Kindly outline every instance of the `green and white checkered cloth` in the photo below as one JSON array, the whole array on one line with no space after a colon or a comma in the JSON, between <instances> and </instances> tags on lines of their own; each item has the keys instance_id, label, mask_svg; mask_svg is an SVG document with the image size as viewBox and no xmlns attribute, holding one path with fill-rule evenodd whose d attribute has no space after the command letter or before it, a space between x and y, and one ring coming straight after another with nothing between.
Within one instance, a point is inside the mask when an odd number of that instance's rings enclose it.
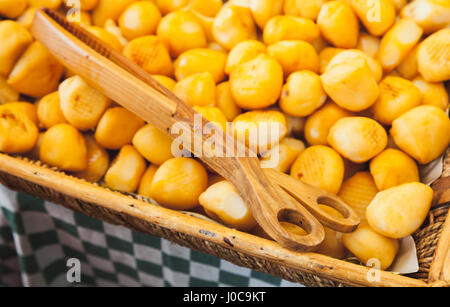
<instances>
[{"instance_id":1,"label":"green and white checkered cloth","mask_svg":"<svg viewBox=\"0 0 450 307\"><path fill-rule=\"evenodd\" d=\"M213 286L239 286L246 287L277 286L300 286L271 276L234 265L226 261L173 244L166 240L132 231L126 228L102 222L65 208L27 195L10 191L0 185L0 286L161 286ZM81 284L68 283L66 275L69 269L66 262L73 257L81 262Z\"/></svg>"}]
</instances>

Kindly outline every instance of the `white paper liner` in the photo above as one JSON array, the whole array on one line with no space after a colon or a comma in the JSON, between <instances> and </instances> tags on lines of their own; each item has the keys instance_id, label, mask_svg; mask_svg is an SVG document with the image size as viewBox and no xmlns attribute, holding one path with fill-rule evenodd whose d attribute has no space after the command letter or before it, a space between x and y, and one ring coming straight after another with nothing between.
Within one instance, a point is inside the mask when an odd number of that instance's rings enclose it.
<instances>
[{"instance_id":1,"label":"white paper liner","mask_svg":"<svg viewBox=\"0 0 450 307\"><path fill-rule=\"evenodd\" d=\"M407 237L400 240L400 245L399 250L394 262L391 266L388 271L399 274L406 274L415 273L419 271L419 266L415 242L412 236Z\"/></svg>"},{"instance_id":2,"label":"white paper liner","mask_svg":"<svg viewBox=\"0 0 450 307\"><path fill-rule=\"evenodd\" d=\"M424 165L419 168L420 178L421 178L423 183L429 185L430 185L434 182L441 177L443 170L444 156L442 156L437 159L426 165Z\"/></svg>"}]
</instances>

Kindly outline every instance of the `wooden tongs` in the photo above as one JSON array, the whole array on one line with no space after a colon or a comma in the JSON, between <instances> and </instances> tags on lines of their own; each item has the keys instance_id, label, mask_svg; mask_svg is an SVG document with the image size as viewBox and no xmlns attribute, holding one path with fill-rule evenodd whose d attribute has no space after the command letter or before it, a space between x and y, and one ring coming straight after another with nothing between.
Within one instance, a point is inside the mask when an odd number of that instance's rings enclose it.
<instances>
[{"instance_id":1,"label":"wooden tongs","mask_svg":"<svg viewBox=\"0 0 450 307\"><path fill-rule=\"evenodd\" d=\"M353 232L360 222L355 212L336 196L303 183L287 175L270 169L262 170L257 156L235 157L218 157L213 153L198 152L190 138L185 140L185 144L190 144L190 151L219 174L233 183L248 205L255 219L266 232L283 247L298 251L312 251L323 242L325 234L323 225L340 232ZM193 135L199 135L204 143L208 137L201 132L208 121L203 120L202 127L193 125L196 112L167 89L157 82L145 71L76 24L70 23L60 14L47 8L36 11L32 29L33 36L48 48L53 55L68 68L82 77L94 87L116 102L171 136L171 127L176 123L185 123ZM281 226L280 222L291 222L301 227L309 233L304 236L296 235L287 231ZM342 214L344 218L333 217L319 207L319 203L333 207ZM227 140L234 137L225 134L223 139L224 151L236 152L235 146L229 148L228 144L235 144L234 140L229 142Z\"/></svg>"}]
</instances>

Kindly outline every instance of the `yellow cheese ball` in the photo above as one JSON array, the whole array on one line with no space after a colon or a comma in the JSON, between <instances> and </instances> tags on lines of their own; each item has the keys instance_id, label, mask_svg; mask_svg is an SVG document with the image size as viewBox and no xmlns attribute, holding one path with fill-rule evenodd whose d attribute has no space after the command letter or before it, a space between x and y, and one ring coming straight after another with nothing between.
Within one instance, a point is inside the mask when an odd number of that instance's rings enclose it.
<instances>
[{"instance_id":1,"label":"yellow cheese ball","mask_svg":"<svg viewBox=\"0 0 450 307\"><path fill-rule=\"evenodd\" d=\"M283 8L283 1L275 0L250 0L249 2L253 17L257 25L263 30L269 20L274 16L281 15Z\"/></svg>"},{"instance_id":2,"label":"yellow cheese ball","mask_svg":"<svg viewBox=\"0 0 450 307\"><path fill-rule=\"evenodd\" d=\"M60 99L58 91L47 95L42 98L37 105L37 114L40 128L48 129L58 124L67 123L67 121L61 109L60 104Z\"/></svg>"},{"instance_id":3,"label":"yellow cheese ball","mask_svg":"<svg viewBox=\"0 0 450 307\"><path fill-rule=\"evenodd\" d=\"M215 81L211 73L207 72L202 73L197 73L189 76L177 83L174 89L174 93L182 100L186 103L191 106L216 106L216 101L215 92L216 90Z\"/></svg>"},{"instance_id":4,"label":"yellow cheese ball","mask_svg":"<svg viewBox=\"0 0 450 307\"><path fill-rule=\"evenodd\" d=\"M33 123L37 125L39 124L39 120L37 114L37 110L36 105L31 103L26 102L22 102L18 101L20 102L9 102L3 105L3 109L7 109L13 112L21 113L30 119Z\"/></svg>"},{"instance_id":5,"label":"yellow cheese ball","mask_svg":"<svg viewBox=\"0 0 450 307\"><path fill-rule=\"evenodd\" d=\"M361 59L365 60L373 76L378 83L381 80L383 75L383 71L380 63L375 59L366 54L360 50L356 49L346 49L348 50L343 50L334 56L330 61L330 67L332 67L341 64L347 64L352 62L356 59Z\"/></svg>"},{"instance_id":6,"label":"yellow cheese ball","mask_svg":"<svg viewBox=\"0 0 450 307\"><path fill-rule=\"evenodd\" d=\"M358 215L362 222L366 221L366 210L378 192L378 190L373 177L369 172L358 172L344 182L338 196L355 211Z\"/></svg>"},{"instance_id":7,"label":"yellow cheese ball","mask_svg":"<svg viewBox=\"0 0 450 307\"><path fill-rule=\"evenodd\" d=\"M160 22L157 29L157 36L166 40L169 44L170 53L173 57L177 57L185 51L196 48L203 48L207 46L207 38L203 27L199 22L197 17L192 12L186 11L174 11L163 17Z\"/></svg>"},{"instance_id":8,"label":"yellow cheese ball","mask_svg":"<svg viewBox=\"0 0 450 307\"><path fill-rule=\"evenodd\" d=\"M188 6L190 8L196 11L197 11L201 14L208 17L212 17L216 16L222 7L223 5L223 1L221 0L190 0Z\"/></svg>"},{"instance_id":9,"label":"yellow cheese ball","mask_svg":"<svg viewBox=\"0 0 450 307\"><path fill-rule=\"evenodd\" d=\"M416 0L410 2L402 7L401 12L401 16L410 18L413 20L423 29L425 33L430 33L439 30L448 26L448 17L450 13L450 3L445 0Z\"/></svg>"},{"instance_id":10,"label":"yellow cheese ball","mask_svg":"<svg viewBox=\"0 0 450 307\"><path fill-rule=\"evenodd\" d=\"M355 48L358 42L359 32L359 25L358 20L350 5L345 1L337 0L339 1L330 1L325 3L322 7L317 19L317 23L320 29L322 36L334 46L340 48Z\"/></svg>"},{"instance_id":11,"label":"yellow cheese ball","mask_svg":"<svg viewBox=\"0 0 450 307\"><path fill-rule=\"evenodd\" d=\"M229 52L225 70L228 75L239 65L254 59L260 55L265 53L267 48L266 48L265 44L259 41L255 40L248 40L241 42L234 46Z\"/></svg>"},{"instance_id":12,"label":"yellow cheese ball","mask_svg":"<svg viewBox=\"0 0 450 307\"><path fill-rule=\"evenodd\" d=\"M96 127L100 119L106 110L111 105L111 100L96 89L90 86L85 80L78 76L74 76L67 79L59 85L60 106L64 116L70 124L83 131L93 129Z\"/></svg>"},{"instance_id":13,"label":"yellow cheese ball","mask_svg":"<svg viewBox=\"0 0 450 307\"><path fill-rule=\"evenodd\" d=\"M240 42L251 39L256 39L257 35L256 31L256 27L250 8L232 5L227 5L222 8L215 18L213 26L213 36L216 42L218 42L224 49L230 50Z\"/></svg>"},{"instance_id":14,"label":"yellow cheese ball","mask_svg":"<svg viewBox=\"0 0 450 307\"><path fill-rule=\"evenodd\" d=\"M123 35L126 39L131 40L142 36L154 34L159 23L162 17L160 12L158 8L155 4L150 1L137 1L130 5L122 14L119 19L119 24L121 31Z\"/></svg>"},{"instance_id":15,"label":"yellow cheese ball","mask_svg":"<svg viewBox=\"0 0 450 307\"><path fill-rule=\"evenodd\" d=\"M14 21L10 20L0 21L0 40L2 43L2 47L0 50L0 76L7 77L13 68L17 60L26 49L32 42L33 38L29 32L25 27Z\"/></svg>"},{"instance_id":16,"label":"yellow cheese ball","mask_svg":"<svg viewBox=\"0 0 450 307\"><path fill-rule=\"evenodd\" d=\"M216 105L223 113L229 122L233 121L236 117L242 113L242 111L233 98L231 92L230 83L231 82L227 81L220 84L216 86Z\"/></svg>"},{"instance_id":17,"label":"yellow cheese ball","mask_svg":"<svg viewBox=\"0 0 450 307\"><path fill-rule=\"evenodd\" d=\"M107 110L103 115L98 124L95 134L96 141L102 146L108 149L115 150L121 149L124 146L131 143L133 138L137 131L145 125L145 121L129 111L121 107L115 107Z\"/></svg>"},{"instance_id":18,"label":"yellow cheese ball","mask_svg":"<svg viewBox=\"0 0 450 307\"><path fill-rule=\"evenodd\" d=\"M174 70L173 63L166 45L162 39L156 36L148 35L130 41L125 47L123 51L123 55L141 67L150 74L157 74L171 76Z\"/></svg>"},{"instance_id":19,"label":"yellow cheese ball","mask_svg":"<svg viewBox=\"0 0 450 307\"><path fill-rule=\"evenodd\" d=\"M382 191L395 186L410 182L420 182L419 171L416 162L410 157L401 151L396 149L386 149L372 160L370 164L370 171L376 183L378 190Z\"/></svg>"},{"instance_id":20,"label":"yellow cheese ball","mask_svg":"<svg viewBox=\"0 0 450 307\"><path fill-rule=\"evenodd\" d=\"M172 151L172 139L164 133L152 125L148 124L137 131L133 138L132 143L136 150L145 158L152 163L156 165L160 165L169 159L173 158Z\"/></svg>"},{"instance_id":21,"label":"yellow cheese ball","mask_svg":"<svg viewBox=\"0 0 450 307\"><path fill-rule=\"evenodd\" d=\"M29 115L25 113L22 107L18 107L16 103L11 106L7 104L0 106L0 151L7 153L25 153L33 149L38 140L39 134L38 128L33 120Z\"/></svg>"},{"instance_id":22,"label":"yellow cheese ball","mask_svg":"<svg viewBox=\"0 0 450 307\"><path fill-rule=\"evenodd\" d=\"M422 104L429 105L433 105L442 109L446 111L449 105L449 95L444 85L442 82L438 83L433 83L425 81L423 78L418 76L412 80L413 84L420 90L423 96Z\"/></svg>"},{"instance_id":23,"label":"yellow cheese ball","mask_svg":"<svg viewBox=\"0 0 450 307\"><path fill-rule=\"evenodd\" d=\"M216 107L206 107L194 106L193 109L200 114L211 123L215 124L216 126L221 128L224 132L226 132L227 126L228 121L226 117L220 109Z\"/></svg>"},{"instance_id":24,"label":"yellow cheese ball","mask_svg":"<svg viewBox=\"0 0 450 307\"><path fill-rule=\"evenodd\" d=\"M274 59L266 55L261 55L256 58L240 65L233 70L230 76L230 83L232 95L238 106L244 109L250 109L250 110L266 108L276 103L280 96L283 84L283 70L280 64Z\"/></svg>"},{"instance_id":25,"label":"yellow cheese ball","mask_svg":"<svg viewBox=\"0 0 450 307\"><path fill-rule=\"evenodd\" d=\"M175 76L179 81L193 74L207 72L211 73L216 83L218 83L225 79L225 67L227 59L227 55L221 51L217 51L204 48L206 49L192 49L181 54L175 62Z\"/></svg>"},{"instance_id":26,"label":"yellow cheese ball","mask_svg":"<svg viewBox=\"0 0 450 307\"><path fill-rule=\"evenodd\" d=\"M200 163L193 159L187 158L174 158L165 162L158 170L155 174L152 182L151 193L152 198L160 204L171 209L182 210L187 210L196 207L199 203L199 196L207 189L208 177L206 170Z\"/></svg>"},{"instance_id":27,"label":"yellow cheese ball","mask_svg":"<svg viewBox=\"0 0 450 307\"><path fill-rule=\"evenodd\" d=\"M285 15L297 16L311 19L316 20L319 14L320 10L323 5L327 0L285 0L284 3L284 11L283 9Z\"/></svg>"},{"instance_id":28,"label":"yellow cheese ball","mask_svg":"<svg viewBox=\"0 0 450 307\"><path fill-rule=\"evenodd\" d=\"M376 57L383 67L383 70L387 73L391 72L394 69L400 64L414 47L422 36L423 30L409 18L404 18L395 23L383 37L380 44L380 49Z\"/></svg>"},{"instance_id":29,"label":"yellow cheese ball","mask_svg":"<svg viewBox=\"0 0 450 307\"><path fill-rule=\"evenodd\" d=\"M394 24L396 16L396 11L394 6L391 0L377 0L375 4L366 0L351 0L352 7L367 30L371 34L375 36L381 36ZM374 9L376 10L374 13Z\"/></svg>"},{"instance_id":30,"label":"yellow cheese ball","mask_svg":"<svg viewBox=\"0 0 450 307\"><path fill-rule=\"evenodd\" d=\"M326 71L329 64L334 57L341 52L345 50L346 49L330 47L326 47L320 52L319 57L319 68L320 74L322 74Z\"/></svg>"},{"instance_id":31,"label":"yellow cheese ball","mask_svg":"<svg viewBox=\"0 0 450 307\"><path fill-rule=\"evenodd\" d=\"M308 118L305 123L304 134L306 141L311 145L327 145L328 143L327 137L331 128L339 119L352 116L352 113L340 107L331 101L326 103L323 107L316 111L310 116Z\"/></svg>"},{"instance_id":32,"label":"yellow cheese ball","mask_svg":"<svg viewBox=\"0 0 450 307\"><path fill-rule=\"evenodd\" d=\"M189 4L190 0L154 0L155 3L158 7L163 15L166 15L170 13L181 9Z\"/></svg>"},{"instance_id":33,"label":"yellow cheese ball","mask_svg":"<svg viewBox=\"0 0 450 307\"><path fill-rule=\"evenodd\" d=\"M125 145L120 151L118 155L106 173L105 178L105 185L111 189L116 190L121 192L132 193L136 191L139 185L141 179L146 169L146 163L144 159L132 145Z\"/></svg>"},{"instance_id":34,"label":"yellow cheese ball","mask_svg":"<svg viewBox=\"0 0 450 307\"><path fill-rule=\"evenodd\" d=\"M271 45L267 49L267 53L278 61L283 68L285 76L287 76L294 72L305 70L309 70L318 73L319 71L319 57L313 46L307 42L291 40L289 41L281 41Z\"/></svg>"},{"instance_id":35,"label":"yellow cheese ball","mask_svg":"<svg viewBox=\"0 0 450 307\"><path fill-rule=\"evenodd\" d=\"M131 4L136 1L132 0L98 0L98 4L93 11L93 16L92 14L94 25L99 27L103 27L108 19L117 20L125 9Z\"/></svg>"},{"instance_id":36,"label":"yellow cheese ball","mask_svg":"<svg viewBox=\"0 0 450 307\"><path fill-rule=\"evenodd\" d=\"M106 173L108 169L109 165L109 155L107 151L99 145L97 144L93 135L85 135L85 140L87 148L88 164L87 168L83 171L75 173L74 175L80 178L84 179L89 182L96 183L100 181Z\"/></svg>"},{"instance_id":37,"label":"yellow cheese ball","mask_svg":"<svg viewBox=\"0 0 450 307\"><path fill-rule=\"evenodd\" d=\"M270 45L280 41L289 40L299 40L308 42L312 42L318 38L320 34L319 27L311 20L306 18L291 16L275 16L269 20L264 28L263 35L263 41L268 45Z\"/></svg>"},{"instance_id":38,"label":"yellow cheese ball","mask_svg":"<svg viewBox=\"0 0 450 307\"><path fill-rule=\"evenodd\" d=\"M388 76L379 84L380 94L373 107L374 118L384 125L391 125L393 121L406 112L421 104L423 96L417 87L410 81L400 77Z\"/></svg>"},{"instance_id":39,"label":"yellow cheese ball","mask_svg":"<svg viewBox=\"0 0 450 307\"><path fill-rule=\"evenodd\" d=\"M343 234L343 242L346 248L364 264L367 265L379 264L381 270L385 270L389 268L395 259L399 249L399 242L395 239L385 237L371 229L369 225L364 223L359 226L355 232L346 234ZM377 261L378 263L374 262L372 261Z\"/></svg>"},{"instance_id":40,"label":"yellow cheese ball","mask_svg":"<svg viewBox=\"0 0 450 307\"><path fill-rule=\"evenodd\" d=\"M27 8L28 2L27 0L3 0L1 1L0 2L0 16L2 16L8 18L16 18L20 16L25 10Z\"/></svg>"},{"instance_id":41,"label":"yellow cheese ball","mask_svg":"<svg viewBox=\"0 0 450 307\"><path fill-rule=\"evenodd\" d=\"M68 124L59 124L46 131L42 137L40 148L40 160L48 165L57 167L62 170L76 172L86 170L88 166L88 153L85 140L82 134L74 127Z\"/></svg>"},{"instance_id":42,"label":"yellow cheese ball","mask_svg":"<svg viewBox=\"0 0 450 307\"><path fill-rule=\"evenodd\" d=\"M285 173L290 170L292 165L296 160L301 153L305 150L305 144L300 140L294 139L296 138L286 137L281 141L279 145L274 147L270 150L266 152L261 155L261 168L272 168L278 171Z\"/></svg>"},{"instance_id":43,"label":"yellow cheese ball","mask_svg":"<svg viewBox=\"0 0 450 307\"><path fill-rule=\"evenodd\" d=\"M7 80L8 84L17 91L23 94L34 97L41 97L56 90L61 77L63 73L63 67L40 42L33 42L16 63Z\"/></svg>"},{"instance_id":44,"label":"yellow cheese ball","mask_svg":"<svg viewBox=\"0 0 450 307\"><path fill-rule=\"evenodd\" d=\"M433 190L427 185L417 182L412 183L406 183L386 190L378 193L367 209L366 214L367 219L372 229L384 236L396 239L403 238L412 234L420 227L425 220L430 209L433 198Z\"/></svg>"},{"instance_id":45,"label":"yellow cheese ball","mask_svg":"<svg viewBox=\"0 0 450 307\"><path fill-rule=\"evenodd\" d=\"M450 28L446 28L432 34L428 37L420 44L417 56L418 60L418 69L424 79L430 82L442 82L450 79Z\"/></svg>"},{"instance_id":46,"label":"yellow cheese ball","mask_svg":"<svg viewBox=\"0 0 450 307\"><path fill-rule=\"evenodd\" d=\"M440 156L450 144L450 120L446 113L441 109L437 107L429 105L423 105L415 108L405 113L394 121L390 132L395 142L395 144L421 164L427 164Z\"/></svg>"},{"instance_id":47,"label":"yellow cheese ball","mask_svg":"<svg viewBox=\"0 0 450 307\"><path fill-rule=\"evenodd\" d=\"M286 83L283 88L280 101L280 108L288 115L299 117L305 117L310 115L324 104L327 98L325 91L323 89L320 77L314 72L303 70L304 71L293 72L288 78Z\"/></svg>"},{"instance_id":48,"label":"yellow cheese ball","mask_svg":"<svg viewBox=\"0 0 450 307\"><path fill-rule=\"evenodd\" d=\"M254 228L257 224L252 215L251 211L234 186L229 181L221 181L212 185L203 193L199 196L199 202L202 207L217 216L221 222L230 227L242 231L248 231Z\"/></svg>"},{"instance_id":49,"label":"yellow cheese ball","mask_svg":"<svg viewBox=\"0 0 450 307\"><path fill-rule=\"evenodd\" d=\"M272 148L273 146L278 144L287 134L287 124L285 116L281 112L270 110L266 110L264 111L251 111L240 115L235 118L233 122L233 129L235 138L246 144L248 147L256 153L262 153Z\"/></svg>"},{"instance_id":50,"label":"yellow cheese ball","mask_svg":"<svg viewBox=\"0 0 450 307\"><path fill-rule=\"evenodd\" d=\"M363 163L368 161L374 157L386 148L388 140L387 134L384 128L376 121L365 117L347 117L339 120L335 123L331 129L328 137L328 141L331 146L346 158L357 163Z\"/></svg>"},{"instance_id":51,"label":"yellow cheese ball","mask_svg":"<svg viewBox=\"0 0 450 307\"><path fill-rule=\"evenodd\" d=\"M373 105L378 97L379 93L379 89L376 78L366 59L354 53L349 54L346 50L335 56L328 65L325 72L321 77L323 86L329 97L341 107L351 111L361 111L366 109Z\"/></svg>"},{"instance_id":52,"label":"yellow cheese ball","mask_svg":"<svg viewBox=\"0 0 450 307\"><path fill-rule=\"evenodd\" d=\"M315 187L323 189L331 193L336 194L339 192L344 178L344 163L342 158L336 151L329 147L320 145L316 145L308 148L299 156L292 166L291 171L291 176Z\"/></svg>"},{"instance_id":53,"label":"yellow cheese ball","mask_svg":"<svg viewBox=\"0 0 450 307\"><path fill-rule=\"evenodd\" d=\"M154 165L150 165L145 172L141 179L138 190L138 194L147 197L151 198L151 189L154 176L155 175L157 170L158 170L158 166Z\"/></svg>"}]
</instances>

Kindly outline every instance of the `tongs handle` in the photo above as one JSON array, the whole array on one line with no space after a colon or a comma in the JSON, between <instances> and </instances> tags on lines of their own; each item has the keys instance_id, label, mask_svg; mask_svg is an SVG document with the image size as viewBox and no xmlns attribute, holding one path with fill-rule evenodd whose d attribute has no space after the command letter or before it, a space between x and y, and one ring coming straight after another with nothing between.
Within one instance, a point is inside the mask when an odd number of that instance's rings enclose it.
<instances>
[{"instance_id":1,"label":"tongs handle","mask_svg":"<svg viewBox=\"0 0 450 307\"><path fill-rule=\"evenodd\" d=\"M52 17L62 17L58 13L44 9L36 12L31 30L34 37L45 45L57 59L70 69L85 78L89 83L114 101L121 101L125 97L134 97L123 106L131 111L142 116L152 117L152 124L164 131L170 128L175 121L173 118L177 111L178 107L176 100L170 99L161 91L157 89L150 79L148 83L131 74L125 74L123 66L113 65L109 57L115 57L120 60L120 54L116 54L107 47L102 48L100 43L98 48L94 49L77 39L51 18L46 14L52 14ZM78 35L95 44L99 43L97 39L80 27L69 24ZM128 80L124 85L124 75ZM147 114L142 114L143 110Z\"/></svg>"},{"instance_id":2,"label":"tongs handle","mask_svg":"<svg viewBox=\"0 0 450 307\"><path fill-rule=\"evenodd\" d=\"M174 124L185 123L192 133L179 136L192 153L225 178L234 184L248 205L255 219L265 231L281 245L287 248L299 251L312 251L324 241L324 230L320 222L278 186L270 182L261 168L257 155L250 155L248 147L246 157L241 157L236 154L229 158L229 152L236 153L234 137L224 133L222 139L216 139L215 147L223 148L222 157L217 157L216 152L209 148L210 152L203 154L204 145L199 150L192 140L197 136L203 144L208 140L209 136L202 133L207 122L204 118L201 125L195 125L194 116L196 112L155 81L142 69L75 24L70 24L59 14L51 10L43 9L36 12L32 27L32 32L36 39L42 42L51 52L58 59L67 67L78 74L107 96L169 135ZM289 221L302 225L309 235L299 236L288 232L281 226L280 221Z\"/></svg>"},{"instance_id":3,"label":"tongs handle","mask_svg":"<svg viewBox=\"0 0 450 307\"><path fill-rule=\"evenodd\" d=\"M338 232L349 233L354 231L360 223L360 219L356 212L337 196L333 194L320 189L318 189L288 175L271 169L264 169L265 173L269 178L280 186L303 206L325 226ZM322 209L319 205L325 205L336 209L343 217L334 216Z\"/></svg>"}]
</instances>

